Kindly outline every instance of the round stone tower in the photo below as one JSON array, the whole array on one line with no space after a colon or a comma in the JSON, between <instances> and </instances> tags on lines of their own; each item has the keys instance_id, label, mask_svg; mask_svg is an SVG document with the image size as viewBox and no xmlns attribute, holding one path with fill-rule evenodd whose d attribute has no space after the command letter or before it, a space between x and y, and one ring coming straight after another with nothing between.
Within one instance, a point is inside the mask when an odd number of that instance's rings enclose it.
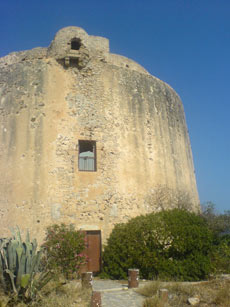
<instances>
[{"instance_id":1,"label":"round stone tower","mask_svg":"<svg viewBox=\"0 0 230 307\"><path fill-rule=\"evenodd\" d=\"M73 223L77 228L89 231L101 231L103 240L107 237L116 223L125 222L132 217L160 209L164 206L177 206L176 202L172 201L172 197L186 196L186 202L194 212L200 209L190 144L181 100L170 86L149 74L145 69L130 59L109 52L109 41L103 37L89 36L83 29L76 27L67 27L59 31L48 48L37 48L27 51L12 53L0 59L0 215L1 219L0 236L5 237L9 232L9 228L17 225L23 229L28 228L40 241L44 236L44 231L47 226L54 223ZM171 200L163 203L162 196Z\"/></svg>"}]
</instances>

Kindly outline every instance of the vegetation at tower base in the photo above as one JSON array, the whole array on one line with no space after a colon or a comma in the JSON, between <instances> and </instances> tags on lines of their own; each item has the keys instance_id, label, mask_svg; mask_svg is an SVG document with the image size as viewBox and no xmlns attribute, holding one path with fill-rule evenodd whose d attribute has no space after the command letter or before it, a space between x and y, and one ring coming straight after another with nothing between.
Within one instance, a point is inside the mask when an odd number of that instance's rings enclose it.
<instances>
[{"instance_id":1,"label":"vegetation at tower base","mask_svg":"<svg viewBox=\"0 0 230 307\"><path fill-rule=\"evenodd\" d=\"M182 209L172 209L137 217L132 219L128 223L119 224L115 226L109 238L104 250L103 259L103 274L115 279L120 279L127 278L127 273L129 268L140 268L140 277L147 279L159 278L167 280L171 279L193 281L199 280L207 278L211 270L211 262L209 256L212 250L213 242L213 233L209 228L204 218L200 215L195 214Z\"/></svg>"},{"instance_id":2,"label":"vegetation at tower base","mask_svg":"<svg viewBox=\"0 0 230 307\"><path fill-rule=\"evenodd\" d=\"M215 235L220 235L222 236L230 234L230 210L226 211L225 212L220 214L216 211L215 206L216 205L209 201L202 205L202 215L206 220L210 228L214 231Z\"/></svg>"},{"instance_id":3,"label":"vegetation at tower base","mask_svg":"<svg viewBox=\"0 0 230 307\"><path fill-rule=\"evenodd\" d=\"M21 300L28 302L36 298L37 292L48 283L52 276L49 271L42 273L38 271L42 253L42 250L37 251L37 243L35 238L32 242L30 241L29 232L27 232L26 240L24 242L21 237L20 230L17 228L13 234L12 238L0 240L0 285L6 293L12 294L12 301Z\"/></svg>"},{"instance_id":4,"label":"vegetation at tower base","mask_svg":"<svg viewBox=\"0 0 230 307\"><path fill-rule=\"evenodd\" d=\"M212 264L213 272L216 274L225 273L230 274L230 211L226 211L222 214L218 214L215 209L215 205L211 202L208 202L203 205L203 210L202 215L208 223L209 227L213 232L214 234L213 251L211 255Z\"/></svg>"},{"instance_id":5,"label":"vegetation at tower base","mask_svg":"<svg viewBox=\"0 0 230 307\"><path fill-rule=\"evenodd\" d=\"M215 244L214 247L211 257L212 261L213 273L216 274L222 274L220 273L226 274L230 274L230 236L223 236L225 237L220 237Z\"/></svg>"},{"instance_id":6,"label":"vegetation at tower base","mask_svg":"<svg viewBox=\"0 0 230 307\"><path fill-rule=\"evenodd\" d=\"M63 224L59 225L55 224L47 228L45 241L42 246L43 246L45 254L44 261L48 269L57 274L63 273L67 279L70 278L73 273L77 273L81 266L86 263L87 257L84 253L85 247L85 236L84 232L75 230L73 225L67 225Z\"/></svg>"}]
</instances>

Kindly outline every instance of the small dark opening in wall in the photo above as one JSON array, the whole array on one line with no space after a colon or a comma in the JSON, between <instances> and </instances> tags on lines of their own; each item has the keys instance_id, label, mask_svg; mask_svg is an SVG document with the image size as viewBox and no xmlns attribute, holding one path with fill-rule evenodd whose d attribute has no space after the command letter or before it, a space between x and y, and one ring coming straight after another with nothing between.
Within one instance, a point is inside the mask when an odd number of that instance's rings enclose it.
<instances>
[{"instance_id":1,"label":"small dark opening in wall","mask_svg":"<svg viewBox=\"0 0 230 307\"><path fill-rule=\"evenodd\" d=\"M76 58L71 58L70 61L70 66L73 67L78 67L78 59Z\"/></svg>"},{"instance_id":2,"label":"small dark opening in wall","mask_svg":"<svg viewBox=\"0 0 230 307\"><path fill-rule=\"evenodd\" d=\"M71 40L71 49L74 50L79 50L81 46L81 42L80 39L76 38L75 38Z\"/></svg>"},{"instance_id":3,"label":"small dark opening in wall","mask_svg":"<svg viewBox=\"0 0 230 307\"><path fill-rule=\"evenodd\" d=\"M95 141L79 140L79 160L78 158L79 171L96 171L96 143Z\"/></svg>"}]
</instances>

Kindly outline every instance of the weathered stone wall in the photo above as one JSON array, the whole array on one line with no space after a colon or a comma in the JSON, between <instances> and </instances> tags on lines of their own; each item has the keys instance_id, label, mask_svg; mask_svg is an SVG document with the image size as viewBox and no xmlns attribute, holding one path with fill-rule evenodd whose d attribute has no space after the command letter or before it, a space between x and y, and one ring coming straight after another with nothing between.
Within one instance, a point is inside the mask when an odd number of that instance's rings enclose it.
<instances>
[{"instance_id":1,"label":"weathered stone wall","mask_svg":"<svg viewBox=\"0 0 230 307\"><path fill-rule=\"evenodd\" d=\"M1 221L0 236L7 236L10 227L17 225L24 229L28 228L42 241L45 226L58 222L72 223L85 230L102 230L103 240L107 237L115 223L127 221L130 217L160 209L148 201L153 194L157 193L158 187L165 186L174 191L189 195L191 202L191 210L200 210L191 151L182 104L178 96L168 85L147 73L145 69L131 60L109 53L108 40L88 35L83 29L70 27L59 31L48 49L42 48L11 54L0 60L0 172L0 217ZM97 156L97 172L83 172L78 170L78 140L96 140ZM81 39L81 49L76 51L71 51L70 42L73 37ZM65 58L73 55L74 62L68 66Z\"/></svg>"}]
</instances>

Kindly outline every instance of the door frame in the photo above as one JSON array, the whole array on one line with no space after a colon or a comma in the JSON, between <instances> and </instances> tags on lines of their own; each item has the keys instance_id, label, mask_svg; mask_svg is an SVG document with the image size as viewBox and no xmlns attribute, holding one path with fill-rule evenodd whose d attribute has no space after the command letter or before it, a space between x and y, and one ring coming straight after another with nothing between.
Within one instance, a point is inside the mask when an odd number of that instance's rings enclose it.
<instances>
[{"instance_id":1,"label":"door frame","mask_svg":"<svg viewBox=\"0 0 230 307\"><path fill-rule=\"evenodd\" d=\"M102 268L102 239L101 230L84 230L85 234L86 234L86 238L87 238L87 234L89 234L90 236L90 234L94 235L95 233L95 235L99 235L99 241L100 239L99 248L99 254L100 252L99 261L99 271L95 272L92 273L100 273ZM89 272L88 267L88 262L87 265L87 269Z\"/></svg>"}]
</instances>

